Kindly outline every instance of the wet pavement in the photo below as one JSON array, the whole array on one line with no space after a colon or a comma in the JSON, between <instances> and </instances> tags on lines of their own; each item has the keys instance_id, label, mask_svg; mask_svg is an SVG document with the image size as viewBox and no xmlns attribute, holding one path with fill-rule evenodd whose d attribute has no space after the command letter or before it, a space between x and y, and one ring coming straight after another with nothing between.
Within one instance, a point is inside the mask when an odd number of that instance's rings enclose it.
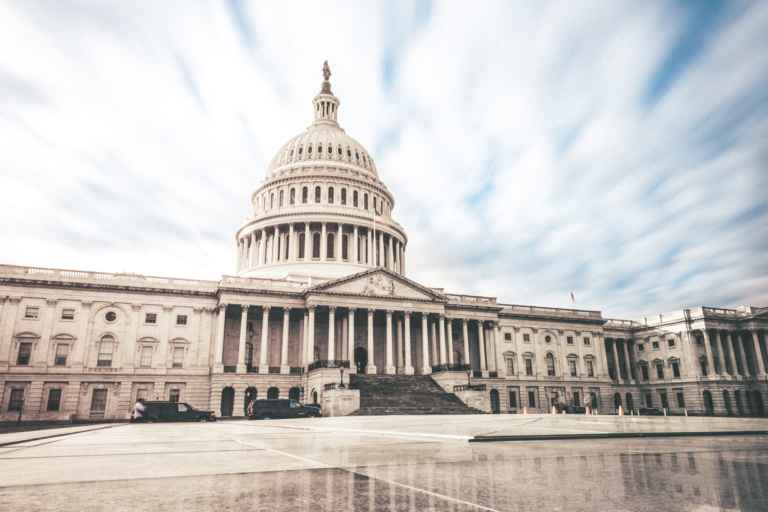
<instances>
[{"instance_id":1,"label":"wet pavement","mask_svg":"<svg viewBox=\"0 0 768 512\"><path fill-rule=\"evenodd\" d=\"M469 435L510 430L519 417L413 417L337 418L279 421L233 421L213 423L128 425L0 448L0 510L164 510L297 510L302 511L377 510L578 510L648 511L768 510L768 436L548 441L504 443L468 443ZM572 418L542 417L531 425L547 429L574 429ZM598 416L595 429L619 428L624 420ZM669 428L661 420L644 428ZM760 426L765 427L765 420L749 420ZM711 427L721 420L709 419Z\"/></svg>"}]
</instances>

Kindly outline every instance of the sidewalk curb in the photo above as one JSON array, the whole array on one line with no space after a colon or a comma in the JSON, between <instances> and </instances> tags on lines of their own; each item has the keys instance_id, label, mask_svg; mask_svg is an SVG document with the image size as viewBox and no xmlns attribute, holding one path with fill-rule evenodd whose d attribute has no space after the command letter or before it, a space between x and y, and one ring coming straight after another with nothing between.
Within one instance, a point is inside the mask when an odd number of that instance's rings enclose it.
<instances>
[{"instance_id":1,"label":"sidewalk curb","mask_svg":"<svg viewBox=\"0 0 768 512\"><path fill-rule=\"evenodd\" d=\"M738 430L734 431L701 431L679 432L625 432L603 433L575 434L552 434L530 435L483 435L475 436L468 441L470 442L503 442L526 441L559 440L614 439L641 438L693 437L702 437L764 435L768 435L768 430Z\"/></svg>"},{"instance_id":2,"label":"sidewalk curb","mask_svg":"<svg viewBox=\"0 0 768 512\"><path fill-rule=\"evenodd\" d=\"M42 436L20 440L7 442L0 442L0 448L12 446L24 443L48 439L72 435L83 433L120 426L123 424L115 424L113 425L104 425L83 430L79 430L74 432L67 432Z\"/></svg>"}]
</instances>

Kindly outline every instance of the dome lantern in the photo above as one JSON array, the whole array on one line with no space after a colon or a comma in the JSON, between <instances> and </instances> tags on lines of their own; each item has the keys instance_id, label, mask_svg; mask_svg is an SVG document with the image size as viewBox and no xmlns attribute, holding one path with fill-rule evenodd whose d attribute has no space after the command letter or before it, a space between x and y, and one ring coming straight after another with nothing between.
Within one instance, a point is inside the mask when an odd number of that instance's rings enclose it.
<instances>
[{"instance_id":1,"label":"dome lantern","mask_svg":"<svg viewBox=\"0 0 768 512\"><path fill-rule=\"evenodd\" d=\"M322 83L320 93L313 99L314 113L315 119L314 124L330 124L337 125L337 115L338 107L340 102L333 94L331 90L331 85L329 80L331 73L327 60L323 66L323 75L324 79Z\"/></svg>"}]
</instances>

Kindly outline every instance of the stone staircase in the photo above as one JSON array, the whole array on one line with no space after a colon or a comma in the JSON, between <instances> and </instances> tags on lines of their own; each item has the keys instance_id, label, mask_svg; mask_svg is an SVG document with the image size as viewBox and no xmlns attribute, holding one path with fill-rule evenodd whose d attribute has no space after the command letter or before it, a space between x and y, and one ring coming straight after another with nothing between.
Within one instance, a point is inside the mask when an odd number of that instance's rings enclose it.
<instances>
[{"instance_id":1,"label":"stone staircase","mask_svg":"<svg viewBox=\"0 0 768 512\"><path fill-rule=\"evenodd\" d=\"M428 376L382 375L367 375L351 374L350 379L350 388L360 390L360 409L353 415L366 416L374 415L445 414L482 414L482 412L466 405L452 393L447 393Z\"/></svg>"}]
</instances>

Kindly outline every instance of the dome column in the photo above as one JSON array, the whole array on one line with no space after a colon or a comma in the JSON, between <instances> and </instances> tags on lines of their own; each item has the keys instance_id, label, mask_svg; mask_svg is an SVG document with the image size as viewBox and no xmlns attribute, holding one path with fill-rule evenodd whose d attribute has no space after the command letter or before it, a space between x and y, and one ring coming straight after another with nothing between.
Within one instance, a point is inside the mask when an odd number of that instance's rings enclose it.
<instances>
[{"instance_id":1,"label":"dome column","mask_svg":"<svg viewBox=\"0 0 768 512\"><path fill-rule=\"evenodd\" d=\"M308 261L311 260L311 235L310 226L309 222L305 222L305 227L304 231L305 235L304 244L304 261Z\"/></svg>"},{"instance_id":2,"label":"dome column","mask_svg":"<svg viewBox=\"0 0 768 512\"><path fill-rule=\"evenodd\" d=\"M324 221L321 225L320 260L324 262L327 261L327 230L326 224Z\"/></svg>"},{"instance_id":3,"label":"dome column","mask_svg":"<svg viewBox=\"0 0 768 512\"><path fill-rule=\"evenodd\" d=\"M358 232L358 228L356 224L353 227L353 253L352 251L353 257L349 259L354 263L359 263L359 247Z\"/></svg>"},{"instance_id":4,"label":"dome column","mask_svg":"<svg viewBox=\"0 0 768 512\"><path fill-rule=\"evenodd\" d=\"M289 227L289 240L288 261L293 263L296 259L296 249L294 224L290 222Z\"/></svg>"},{"instance_id":5,"label":"dome column","mask_svg":"<svg viewBox=\"0 0 768 512\"><path fill-rule=\"evenodd\" d=\"M343 226L340 222L337 225L337 233L335 242L336 248L334 256L337 261L342 261L342 246Z\"/></svg>"},{"instance_id":6,"label":"dome column","mask_svg":"<svg viewBox=\"0 0 768 512\"><path fill-rule=\"evenodd\" d=\"M258 265L264 265L266 257L266 229L261 229L261 237L258 250L259 250L258 259Z\"/></svg>"},{"instance_id":7,"label":"dome column","mask_svg":"<svg viewBox=\"0 0 768 512\"><path fill-rule=\"evenodd\" d=\"M384 234L381 232L377 232L377 254L374 260L376 266L384 267L384 251L383 244Z\"/></svg>"},{"instance_id":8,"label":"dome column","mask_svg":"<svg viewBox=\"0 0 768 512\"><path fill-rule=\"evenodd\" d=\"M394 261L394 239L391 235L389 238L388 251L388 255L387 268L393 271L395 270Z\"/></svg>"}]
</instances>

